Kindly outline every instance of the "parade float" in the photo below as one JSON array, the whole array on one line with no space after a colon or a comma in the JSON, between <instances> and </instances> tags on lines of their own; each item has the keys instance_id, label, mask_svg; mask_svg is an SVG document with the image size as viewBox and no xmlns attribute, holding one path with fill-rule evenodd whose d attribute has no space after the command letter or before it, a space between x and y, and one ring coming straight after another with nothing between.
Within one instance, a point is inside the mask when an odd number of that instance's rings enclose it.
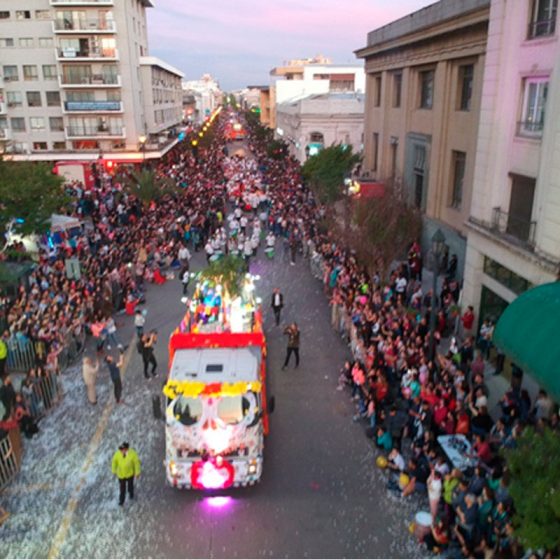
<instances>
[{"instance_id":1,"label":"parade float","mask_svg":"<svg viewBox=\"0 0 560 560\"><path fill-rule=\"evenodd\" d=\"M268 432L268 416L274 405L273 398L267 403L266 386L266 346L259 299L255 295L255 283L256 277L244 272L242 261L233 257L227 257L211 266L199 276L193 296L185 301L187 308L183 319L169 340L169 374L163 390L166 400L165 416L166 428L166 479L173 487L209 490L252 485L262 478L264 439Z\"/></svg>"}]
</instances>

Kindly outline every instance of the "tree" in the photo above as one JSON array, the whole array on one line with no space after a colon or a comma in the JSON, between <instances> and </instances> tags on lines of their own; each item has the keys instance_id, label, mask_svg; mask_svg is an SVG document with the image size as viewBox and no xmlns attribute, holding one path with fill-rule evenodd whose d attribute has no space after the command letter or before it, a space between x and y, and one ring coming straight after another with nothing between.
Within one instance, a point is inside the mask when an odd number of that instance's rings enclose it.
<instances>
[{"instance_id":1,"label":"tree","mask_svg":"<svg viewBox=\"0 0 560 560\"><path fill-rule=\"evenodd\" d=\"M403 255L411 242L419 237L421 230L421 217L419 211L406 205L404 201L397 197L390 187L385 189L385 193L380 198L358 199L354 202L354 225L352 229L350 242L355 248L358 258L363 262L367 264L371 272L375 272L377 268L384 276L392 261Z\"/></svg>"},{"instance_id":2,"label":"tree","mask_svg":"<svg viewBox=\"0 0 560 560\"><path fill-rule=\"evenodd\" d=\"M302 167L302 173L304 177L321 201L327 204L331 204L342 198L344 194L344 180L350 173L354 166L361 161L361 156L353 152L351 148L338 144L326 148L322 150L317 154L309 158Z\"/></svg>"},{"instance_id":3,"label":"tree","mask_svg":"<svg viewBox=\"0 0 560 560\"><path fill-rule=\"evenodd\" d=\"M511 476L509 490L515 506L514 524L516 535L524 546L535 549L544 548L550 551L560 550L560 439L557 433L547 428L542 434L529 427L518 440L516 448L507 450L503 453Z\"/></svg>"},{"instance_id":4,"label":"tree","mask_svg":"<svg viewBox=\"0 0 560 560\"><path fill-rule=\"evenodd\" d=\"M0 227L3 234L9 229L23 235L45 233L49 228L51 215L66 204L67 200L63 187L64 179L53 173L52 166L46 163L24 162L12 162L0 161Z\"/></svg>"},{"instance_id":5,"label":"tree","mask_svg":"<svg viewBox=\"0 0 560 560\"><path fill-rule=\"evenodd\" d=\"M212 263L200 273L200 278L214 281L222 285L226 293L233 299L241 294L243 280L247 271L246 263L242 257L228 255Z\"/></svg>"},{"instance_id":6,"label":"tree","mask_svg":"<svg viewBox=\"0 0 560 560\"><path fill-rule=\"evenodd\" d=\"M172 179L158 175L155 171L149 168L144 168L139 171L133 171L129 177L125 179L124 184L127 191L137 197L147 206L150 202L159 200L163 195L172 193L177 190L176 184Z\"/></svg>"}]
</instances>

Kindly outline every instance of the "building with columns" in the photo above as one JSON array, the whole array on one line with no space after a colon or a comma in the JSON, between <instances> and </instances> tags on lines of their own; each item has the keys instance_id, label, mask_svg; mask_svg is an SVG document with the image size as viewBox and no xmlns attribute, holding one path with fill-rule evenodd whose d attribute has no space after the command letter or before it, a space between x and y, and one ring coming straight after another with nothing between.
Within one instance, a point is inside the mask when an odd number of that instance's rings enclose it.
<instances>
[{"instance_id":1,"label":"building with columns","mask_svg":"<svg viewBox=\"0 0 560 560\"><path fill-rule=\"evenodd\" d=\"M442 0L369 33L366 46L356 51L357 56L365 60L366 86L363 174L368 178L383 182L424 212L422 246L425 252L429 247L431 237L438 227L445 233L448 256L456 254L459 262L458 275L462 275L466 252L467 222L471 205L471 188L474 170L487 37L490 0Z\"/></svg>"},{"instance_id":2,"label":"building with columns","mask_svg":"<svg viewBox=\"0 0 560 560\"><path fill-rule=\"evenodd\" d=\"M468 238L463 297L464 304L472 304L478 312L479 319L490 318L496 320L507 305L528 288L540 284L557 280L560 266L560 117L560 48L557 0L491 0L488 41L481 101L481 115L477 138L472 200L467 221Z\"/></svg>"},{"instance_id":3,"label":"building with columns","mask_svg":"<svg viewBox=\"0 0 560 560\"><path fill-rule=\"evenodd\" d=\"M126 161L138 159L140 147L147 158L162 156L176 141L176 128L182 121L181 79L183 74L166 63L149 56L146 22L146 9L153 7L151 0L29 0L24 3L0 0L0 84L2 101L0 105L0 150L13 160L95 160L102 154Z\"/></svg>"}]
</instances>

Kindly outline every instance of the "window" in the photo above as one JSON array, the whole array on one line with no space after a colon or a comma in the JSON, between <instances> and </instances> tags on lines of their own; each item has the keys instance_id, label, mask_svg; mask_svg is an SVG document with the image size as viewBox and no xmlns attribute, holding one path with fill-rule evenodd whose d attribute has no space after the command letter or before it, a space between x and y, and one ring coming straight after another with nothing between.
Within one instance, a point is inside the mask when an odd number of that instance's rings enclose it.
<instances>
[{"instance_id":1,"label":"window","mask_svg":"<svg viewBox=\"0 0 560 560\"><path fill-rule=\"evenodd\" d=\"M52 14L50 10L35 10L35 18L37 19L44 20L48 20L52 19Z\"/></svg>"},{"instance_id":2,"label":"window","mask_svg":"<svg viewBox=\"0 0 560 560\"><path fill-rule=\"evenodd\" d=\"M47 90L46 95L47 106L60 106L60 95L59 91L48 91Z\"/></svg>"},{"instance_id":3,"label":"window","mask_svg":"<svg viewBox=\"0 0 560 560\"><path fill-rule=\"evenodd\" d=\"M393 74L393 78L392 105L395 108L399 108L401 105L402 78L402 72L397 72Z\"/></svg>"},{"instance_id":4,"label":"window","mask_svg":"<svg viewBox=\"0 0 560 560\"><path fill-rule=\"evenodd\" d=\"M456 151L452 151L452 184L451 203L451 207L457 209L461 209L466 160L466 155L464 152Z\"/></svg>"},{"instance_id":5,"label":"window","mask_svg":"<svg viewBox=\"0 0 560 560\"><path fill-rule=\"evenodd\" d=\"M72 92L67 92L66 97L67 101L72 102L86 102L95 101L95 96L94 92L90 91L70 91Z\"/></svg>"},{"instance_id":6,"label":"window","mask_svg":"<svg viewBox=\"0 0 560 560\"><path fill-rule=\"evenodd\" d=\"M529 38L539 37L553 35L555 32L558 0L534 0L531 21L529 28Z\"/></svg>"},{"instance_id":7,"label":"window","mask_svg":"<svg viewBox=\"0 0 560 560\"><path fill-rule=\"evenodd\" d=\"M38 69L36 65L23 65L23 70L24 80L27 81L34 81L38 79Z\"/></svg>"},{"instance_id":8,"label":"window","mask_svg":"<svg viewBox=\"0 0 560 560\"><path fill-rule=\"evenodd\" d=\"M420 83L420 108L425 109L431 109L433 104L434 82L434 70L427 70L419 73Z\"/></svg>"},{"instance_id":9,"label":"window","mask_svg":"<svg viewBox=\"0 0 560 560\"><path fill-rule=\"evenodd\" d=\"M532 283L496 261L486 256L485 255L483 269L484 273L491 277L517 294L521 294L534 286Z\"/></svg>"},{"instance_id":10,"label":"window","mask_svg":"<svg viewBox=\"0 0 560 560\"><path fill-rule=\"evenodd\" d=\"M0 38L0 48L5 48L14 47L14 39L12 38Z\"/></svg>"},{"instance_id":11,"label":"window","mask_svg":"<svg viewBox=\"0 0 560 560\"><path fill-rule=\"evenodd\" d=\"M373 154L372 171L377 171L378 166L378 162L379 140L379 133L375 132L374 132L372 137L373 141Z\"/></svg>"},{"instance_id":12,"label":"window","mask_svg":"<svg viewBox=\"0 0 560 560\"><path fill-rule=\"evenodd\" d=\"M48 148L47 142L33 142L33 150L36 151L46 151Z\"/></svg>"},{"instance_id":13,"label":"window","mask_svg":"<svg viewBox=\"0 0 560 560\"><path fill-rule=\"evenodd\" d=\"M196 424L201 419L203 410L202 407L202 403L201 399L190 398L180 395L176 400L173 406L173 417L185 426L190 426Z\"/></svg>"},{"instance_id":14,"label":"window","mask_svg":"<svg viewBox=\"0 0 560 560\"><path fill-rule=\"evenodd\" d=\"M50 37L41 37L38 39L38 43L39 47L44 48L49 48L54 46L53 39Z\"/></svg>"},{"instance_id":15,"label":"window","mask_svg":"<svg viewBox=\"0 0 560 560\"><path fill-rule=\"evenodd\" d=\"M25 132L26 128L25 123L25 119L22 117L15 117L10 119L11 123L11 127L13 131L20 132Z\"/></svg>"},{"instance_id":16,"label":"window","mask_svg":"<svg viewBox=\"0 0 560 560\"><path fill-rule=\"evenodd\" d=\"M414 205L420 209L424 209L425 203L425 191L424 187L426 171L426 149L425 145L415 144L414 149L413 178L414 176Z\"/></svg>"},{"instance_id":17,"label":"window","mask_svg":"<svg viewBox=\"0 0 560 560\"><path fill-rule=\"evenodd\" d=\"M56 65L44 65L42 66L43 78L46 80L53 80L57 78L57 69Z\"/></svg>"},{"instance_id":18,"label":"window","mask_svg":"<svg viewBox=\"0 0 560 560\"><path fill-rule=\"evenodd\" d=\"M381 103L381 96L382 80L381 76L376 76L375 75L373 84L374 88L374 96L373 101L374 107L380 107Z\"/></svg>"},{"instance_id":19,"label":"window","mask_svg":"<svg viewBox=\"0 0 560 560\"><path fill-rule=\"evenodd\" d=\"M66 142L62 141L57 141L53 142L53 150L66 150Z\"/></svg>"},{"instance_id":20,"label":"window","mask_svg":"<svg viewBox=\"0 0 560 560\"><path fill-rule=\"evenodd\" d=\"M463 65L459 67L459 90L458 109L462 111L471 111L471 104L474 70L474 65L470 64L468 65Z\"/></svg>"},{"instance_id":21,"label":"window","mask_svg":"<svg viewBox=\"0 0 560 560\"><path fill-rule=\"evenodd\" d=\"M30 129L33 130L41 130L45 129L45 121L43 117L30 117Z\"/></svg>"},{"instance_id":22,"label":"window","mask_svg":"<svg viewBox=\"0 0 560 560\"><path fill-rule=\"evenodd\" d=\"M39 107L42 105L41 100L41 96L40 92L27 92L26 94L27 98L27 102L29 107Z\"/></svg>"},{"instance_id":23,"label":"window","mask_svg":"<svg viewBox=\"0 0 560 560\"><path fill-rule=\"evenodd\" d=\"M247 397L243 396L223 397L218 401L217 412L218 417L226 424L233 425L239 424L241 422L251 409L256 407L256 399L253 394L251 398L254 404L252 408Z\"/></svg>"},{"instance_id":24,"label":"window","mask_svg":"<svg viewBox=\"0 0 560 560\"><path fill-rule=\"evenodd\" d=\"M534 242L535 227L535 223L532 219L533 206L536 183L536 179L534 178L515 174L511 174L511 188L509 208L507 219L506 233L515 237L519 240L530 243Z\"/></svg>"},{"instance_id":25,"label":"window","mask_svg":"<svg viewBox=\"0 0 560 560\"><path fill-rule=\"evenodd\" d=\"M26 37L28 38L20 38L19 41L19 46L22 48L33 48L34 46L34 42L33 38L32 38Z\"/></svg>"},{"instance_id":26,"label":"window","mask_svg":"<svg viewBox=\"0 0 560 560\"><path fill-rule=\"evenodd\" d=\"M54 132L59 131L63 131L64 127L63 122L63 118L61 117L49 117L49 126L50 130Z\"/></svg>"},{"instance_id":27,"label":"window","mask_svg":"<svg viewBox=\"0 0 560 560\"><path fill-rule=\"evenodd\" d=\"M18 20L31 19L31 12L28 10L17 10L15 13L17 21Z\"/></svg>"},{"instance_id":28,"label":"window","mask_svg":"<svg viewBox=\"0 0 560 560\"><path fill-rule=\"evenodd\" d=\"M19 80L18 69L16 65L5 65L4 67L3 65L3 70L4 80L7 81L17 81Z\"/></svg>"},{"instance_id":29,"label":"window","mask_svg":"<svg viewBox=\"0 0 560 560\"><path fill-rule=\"evenodd\" d=\"M8 11L0 11L0 19L8 19L10 16L10 12Z\"/></svg>"},{"instance_id":30,"label":"window","mask_svg":"<svg viewBox=\"0 0 560 560\"><path fill-rule=\"evenodd\" d=\"M522 119L519 125L518 133L521 135L535 136L540 137L544 126L545 110L546 101L548 90L548 78L528 78L524 80L524 95L522 111Z\"/></svg>"},{"instance_id":31,"label":"window","mask_svg":"<svg viewBox=\"0 0 560 560\"><path fill-rule=\"evenodd\" d=\"M21 92L7 92L7 101L8 107L17 107L22 105L22 96Z\"/></svg>"}]
</instances>

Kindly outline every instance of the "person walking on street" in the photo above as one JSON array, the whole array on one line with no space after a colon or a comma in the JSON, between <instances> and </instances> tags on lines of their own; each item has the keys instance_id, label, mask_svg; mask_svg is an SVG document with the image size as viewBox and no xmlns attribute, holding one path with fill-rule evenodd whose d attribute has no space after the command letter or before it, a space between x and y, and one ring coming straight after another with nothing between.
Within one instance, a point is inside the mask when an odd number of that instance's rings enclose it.
<instances>
[{"instance_id":1,"label":"person walking on street","mask_svg":"<svg viewBox=\"0 0 560 560\"><path fill-rule=\"evenodd\" d=\"M144 368L144 376L146 379L150 379L148 368L151 363L152 368L151 375L153 378L157 375L156 371L157 367L157 362L154 353L154 347L157 340L157 331L153 330L148 334L143 336L141 341L142 349L141 350Z\"/></svg>"},{"instance_id":2,"label":"person walking on street","mask_svg":"<svg viewBox=\"0 0 560 560\"><path fill-rule=\"evenodd\" d=\"M271 305L275 318L276 326L279 326L280 322L281 311L284 305L283 300L283 294L281 293L279 288L274 288L271 301Z\"/></svg>"},{"instance_id":3,"label":"person walking on street","mask_svg":"<svg viewBox=\"0 0 560 560\"><path fill-rule=\"evenodd\" d=\"M141 470L141 463L135 450L130 448L128 442L123 442L113 456L112 461L112 473L118 478L120 491L119 496L119 505L124 506L126 491L128 488L129 499L134 500L134 478L139 478Z\"/></svg>"},{"instance_id":4,"label":"person walking on street","mask_svg":"<svg viewBox=\"0 0 560 560\"><path fill-rule=\"evenodd\" d=\"M146 319L141 309L136 309L134 319L134 323L137 335L139 339L143 336L143 331Z\"/></svg>"},{"instance_id":5,"label":"person walking on street","mask_svg":"<svg viewBox=\"0 0 560 560\"><path fill-rule=\"evenodd\" d=\"M122 390L122 386L121 369L124 363L124 354L122 350L121 350L118 362L115 364L114 358L110 355L106 356L105 361L109 370L111 380L113 384L114 388L114 394L117 404L121 403Z\"/></svg>"},{"instance_id":6,"label":"person walking on street","mask_svg":"<svg viewBox=\"0 0 560 560\"><path fill-rule=\"evenodd\" d=\"M96 387L96 381L97 375L99 371L99 364L97 360L94 363L91 357L85 356L83 362L83 376L84 382L86 386L87 392L87 397L89 402L94 405L97 404Z\"/></svg>"},{"instance_id":7,"label":"person walking on street","mask_svg":"<svg viewBox=\"0 0 560 560\"><path fill-rule=\"evenodd\" d=\"M284 334L288 336L288 340L287 351L285 361L282 370L286 369L288 365L292 352L295 356L296 363L295 367L297 368L299 365L299 355L300 333L297 323L294 322L288 326L284 330Z\"/></svg>"}]
</instances>

